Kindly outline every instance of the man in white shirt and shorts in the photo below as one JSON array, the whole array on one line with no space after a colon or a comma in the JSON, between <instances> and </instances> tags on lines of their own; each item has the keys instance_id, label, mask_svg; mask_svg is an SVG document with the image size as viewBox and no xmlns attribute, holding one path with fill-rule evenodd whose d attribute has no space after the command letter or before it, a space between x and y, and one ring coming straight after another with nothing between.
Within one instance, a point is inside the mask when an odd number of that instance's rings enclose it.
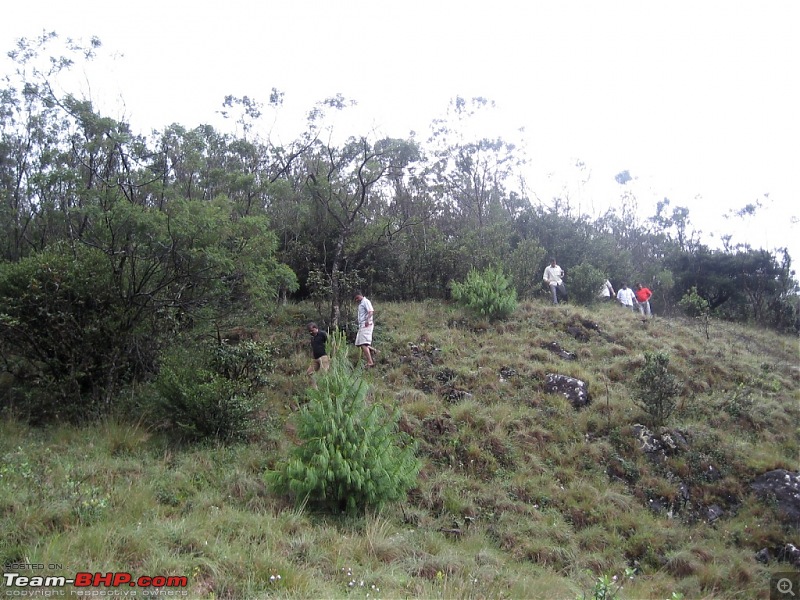
<instances>
[{"instance_id":1,"label":"man in white shirt and shorts","mask_svg":"<svg viewBox=\"0 0 800 600\"><path fill-rule=\"evenodd\" d=\"M355 345L361 348L364 357L366 361L366 367L371 368L375 366L372 354L375 350L371 347L374 324L374 310L370 301L365 297L361 291L357 291L354 296L355 301L359 303L357 316L358 324L358 332L356 338Z\"/></svg>"}]
</instances>

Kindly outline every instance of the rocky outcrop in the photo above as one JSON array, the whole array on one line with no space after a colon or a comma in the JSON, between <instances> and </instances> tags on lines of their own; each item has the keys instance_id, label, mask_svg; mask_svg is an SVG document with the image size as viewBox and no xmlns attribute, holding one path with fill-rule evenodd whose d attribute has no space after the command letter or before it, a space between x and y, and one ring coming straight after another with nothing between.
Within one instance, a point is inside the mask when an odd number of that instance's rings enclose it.
<instances>
[{"instance_id":1,"label":"rocky outcrop","mask_svg":"<svg viewBox=\"0 0 800 600\"><path fill-rule=\"evenodd\" d=\"M735 508L736 502L734 498L727 502L721 499L719 503L706 504L698 502L692 496L690 485L675 474L667 470L662 473L676 488L676 494L670 499L663 497L653 497L648 500L648 506L653 512L671 517L679 514L688 522L702 522L711 524L726 516L729 511ZM680 455L691 451L691 441L688 433L682 430L663 427L655 432L641 424L634 424L631 428L637 440L639 449L659 469L665 469L669 457ZM720 480L723 476L713 464L703 466L703 473L695 473L695 484L702 485Z\"/></svg>"},{"instance_id":2,"label":"rocky outcrop","mask_svg":"<svg viewBox=\"0 0 800 600\"><path fill-rule=\"evenodd\" d=\"M546 376L545 389L548 393L556 393L564 395L570 402L574 408L578 409L587 406L591 403L591 398L588 383L575 378L563 375L550 373Z\"/></svg>"},{"instance_id":3,"label":"rocky outcrop","mask_svg":"<svg viewBox=\"0 0 800 600\"><path fill-rule=\"evenodd\" d=\"M667 457L688 449L688 442L684 434L677 430L670 430L663 428L657 434L649 430L646 426L640 424L636 424L631 427L640 444L640 448L654 463L663 463Z\"/></svg>"},{"instance_id":4,"label":"rocky outcrop","mask_svg":"<svg viewBox=\"0 0 800 600\"><path fill-rule=\"evenodd\" d=\"M761 500L776 504L778 512L792 525L800 526L800 472L792 472L781 468L763 473L750 483L750 487Z\"/></svg>"},{"instance_id":5,"label":"rocky outcrop","mask_svg":"<svg viewBox=\"0 0 800 600\"><path fill-rule=\"evenodd\" d=\"M758 551L754 557L756 561L767 564L775 560L779 562L786 562L797 568L800 568L800 548L791 543L788 543L771 549L765 547Z\"/></svg>"},{"instance_id":6,"label":"rocky outcrop","mask_svg":"<svg viewBox=\"0 0 800 600\"><path fill-rule=\"evenodd\" d=\"M541 344L543 348L555 354L563 359L572 361L577 359L577 355L573 352L567 351L560 345L556 341Z\"/></svg>"}]
</instances>

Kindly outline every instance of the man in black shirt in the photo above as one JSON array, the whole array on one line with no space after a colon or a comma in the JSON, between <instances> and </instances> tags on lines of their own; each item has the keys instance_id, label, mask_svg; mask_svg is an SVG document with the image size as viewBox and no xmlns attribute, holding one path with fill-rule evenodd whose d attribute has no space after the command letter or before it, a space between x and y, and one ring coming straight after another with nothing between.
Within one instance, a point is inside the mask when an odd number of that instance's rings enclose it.
<instances>
[{"instance_id":1,"label":"man in black shirt","mask_svg":"<svg viewBox=\"0 0 800 600\"><path fill-rule=\"evenodd\" d=\"M316 388L316 382L312 376L318 371L328 371L330 366L330 361L326 351L327 334L319 329L316 323L312 322L307 325L309 333L312 337L311 343L313 358L311 365L307 368L307 375L312 377L312 385Z\"/></svg>"}]
</instances>

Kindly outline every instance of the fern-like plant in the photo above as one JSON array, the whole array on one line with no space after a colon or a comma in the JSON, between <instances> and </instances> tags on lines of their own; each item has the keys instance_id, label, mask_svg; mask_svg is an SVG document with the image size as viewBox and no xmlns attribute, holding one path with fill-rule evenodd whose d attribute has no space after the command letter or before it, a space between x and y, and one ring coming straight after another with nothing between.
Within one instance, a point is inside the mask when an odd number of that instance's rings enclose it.
<instances>
[{"instance_id":1,"label":"fern-like plant","mask_svg":"<svg viewBox=\"0 0 800 600\"><path fill-rule=\"evenodd\" d=\"M469 272L464 282L453 282L451 287L453 298L460 304L476 315L493 320L506 319L513 313L517 306L517 297L516 290L500 268L490 268L480 272L474 269Z\"/></svg>"},{"instance_id":2,"label":"fern-like plant","mask_svg":"<svg viewBox=\"0 0 800 600\"><path fill-rule=\"evenodd\" d=\"M357 512L403 498L415 481L420 465L415 456L414 444L408 435L398 430L398 413L390 415L382 405L370 402L368 384L350 364L344 352L335 352L332 357L331 370L317 379L317 389L308 388L308 402L296 415L297 433L302 442L280 469L266 473L267 482L276 492L290 494L299 503L307 501L333 511Z\"/></svg>"}]
</instances>

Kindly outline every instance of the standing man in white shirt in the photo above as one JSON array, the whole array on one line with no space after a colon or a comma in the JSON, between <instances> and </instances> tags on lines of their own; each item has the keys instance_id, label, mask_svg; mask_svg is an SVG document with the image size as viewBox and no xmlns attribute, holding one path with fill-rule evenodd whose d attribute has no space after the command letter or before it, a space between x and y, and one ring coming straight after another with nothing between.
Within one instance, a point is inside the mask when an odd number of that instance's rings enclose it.
<instances>
[{"instance_id":1,"label":"standing man in white shirt","mask_svg":"<svg viewBox=\"0 0 800 600\"><path fill-rule=\"evenodd\" d=\"M632 310L636 310L635 297L633 290L628 287L626 283L623 283L621 287L617 293L617 299L624 307Z\"/></svg>"},{"instance_id":2,"label":"standing man in white shirt","mask_svg":"<svg viewBox=\"0 0 800 600\"><path fill-rule=\"evenodd\" d=\"M553 304L558 304L558 296L559 286L563 286L563 282L564 272L562 268L556 264L556 258L552 258L549 266L544 269L543 279L550 287L552 295ZM563 287L562 288L562 293L564 293Z\"/></svg>"},{"instance_id":3,"label":"standing man in white shirt","mask_svg":"<svg viewBox=\"0 0 800 600\"><path fill-rule=\"evenodd\" d=\"M603 300L610 300L616 297L616 293L609 279L606 279L598 292L597 297Z\"/></svg>"},{"instance_id":4,"label":"standing man in white shirt","mask_svg":"<svg viewBox=\"0 0 800 600\"><path fill-rule=\"evenodd\" d=\"M359 303L357 316L358 324L358 332L356 338L355 345L360 348L365 359L367 368L371 368L375 366L372 354L373 350L371 346L374 327L374 310L370 300L365 297L361 291L357 291L354 296L355 301Z\"/></svg>"}]
</instances>

